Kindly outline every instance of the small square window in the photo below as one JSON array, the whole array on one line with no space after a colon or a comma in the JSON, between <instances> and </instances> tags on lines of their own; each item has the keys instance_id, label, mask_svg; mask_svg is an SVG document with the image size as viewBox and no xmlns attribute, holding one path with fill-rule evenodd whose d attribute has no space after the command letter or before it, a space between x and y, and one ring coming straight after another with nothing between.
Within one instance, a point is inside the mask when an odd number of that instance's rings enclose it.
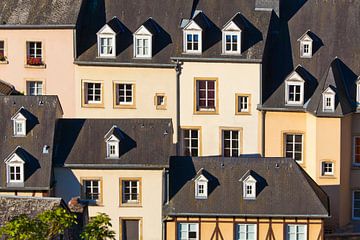
<instances>
[{"instance_id":1,"label":"small square window","mask_svg":"<svg viewBox=\"0 0 360 240\"><path fill-rule=\"evenodd\" d=\"M27 42L27 64L36 66L39 65L43 65L43 57L42 42Z\"/></svg>"},{"instance_id":2,"label":"small square window","mask_svg":"<svg viewBox=\"0 0 360 240\"><path fill-rule=\"evenodd\" d=\"M236 112L234 112L238 115L245 114L250 114L251 100L251 96L247 94L236 94L236 100L235 98L236 104Z\"/></svg>"},{"instance_id":3,"label":"small square window","mask_svg":"<svg viewBox=\"0 0 360 240\"><path fill-rule=\"evenodd\" d=\"M119 158L119 142L117 141L109 141L105 144L107 144L107 157L110 158Z\"/></svg>"},{"instance_id":4,"label":"small square window","mask_svg":"<svg viewBox=\"0 0 360 240\"><path fill-rule=\"evenodd\" d=\"M165 94L156 94L155 97L155 105L157 110L166 110L167 106L166 99L167 101Z\"/></svg>"},{"instance_id":5,"label":"small square window","mask_svg":"<svg viewBox=\"0 0 360 240\"><path fill-rule=\"evenodd\" d=\"M31 96L38 95L43 95L43 83L40 81L27 81L27 95L33 95Z\"/></svg>"},{"instance_id":6,"label":"small square window","mask_svg":"<svg viewBox=\"0 0 360 240\"><path fill-rule=\"evenodd\" d=\"M26 120L13 120L14 122L14 136L25 136L26 134Z\"/></svg>"},{"instance_id":7,"label":"small square window","mask_svg":"<svg viewBox=\"0 0 360 240\"><path fill-rule=\"evenodd\" d=\"M322 162L322 175L325 176L330 176L334 175L334 163L332 162Z\"/></svg>"}]
</instances>

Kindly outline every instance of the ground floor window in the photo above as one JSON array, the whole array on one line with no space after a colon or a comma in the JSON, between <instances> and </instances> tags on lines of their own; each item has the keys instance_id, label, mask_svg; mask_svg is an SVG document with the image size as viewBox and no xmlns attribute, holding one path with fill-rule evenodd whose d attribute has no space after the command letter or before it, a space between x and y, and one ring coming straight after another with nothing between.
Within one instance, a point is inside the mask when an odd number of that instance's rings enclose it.
<instances>
[{"instance_id":1,"label":"ground floor window","mask_svg":"<svg viewBox=\"0 0 360 240\"><path fill-rule=\"evenodd\" d=\"M199 238L199 230L198 223L179 223L178 226L178 240L198 240Z\"/></svg>"},{"instance_id":2,"label":"ground floor window","mask_svg":"<svg viewBox=\"0 0 360 240\"><path fill-rule=\"evenodd\" d=\"M141 239L141 220L139 219L122 219L121 222L121 238L119 239L126 240L137 240Z\"/></svg>"},{"instance_id":3,"label":"ground floor window","mask_svg":"<svg viewBox=\"0 0 360 240\"><path fill-rule=\"evenodd\" d=\"M302 225L298 224L288 224L287 227L287 240L307 240L307 226L303 224Z\"/></svg>"},{"instance_id":4,"label":"ground floor window","mask_svg":"<svg viewBox=\"0 0 360 240\"><path fill-rule=\"evenodd\" d=\"M237 224L236 227L236 240L255 240L257 239L256 236L257 231L256 224Z\"/></svg>"}]
</instances>

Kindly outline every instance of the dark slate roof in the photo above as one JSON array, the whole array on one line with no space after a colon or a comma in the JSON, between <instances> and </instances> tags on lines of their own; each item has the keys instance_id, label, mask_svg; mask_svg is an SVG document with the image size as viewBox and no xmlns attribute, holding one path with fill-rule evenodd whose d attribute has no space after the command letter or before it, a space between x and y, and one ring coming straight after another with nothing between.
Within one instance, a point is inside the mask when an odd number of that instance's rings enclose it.
<instances>
[{"instance_id":1,"label":"dark slate roof","mask_svg":"<svg viewBox=\"0 0 360 240\"><path fill-rule=\"evenodd\" d=\"M14 86L9 83L8 83L4 81L0 80L0 96L5 95L11 95L15 90Z\"/></svg>"},{"instance_id":2,"label":"dark slate roof","mask_svg":"<svg viewBox=\"0 0 360 240\"><path fill-rule=\"evenodd\" d=\"M53 182L52 169L52 162L53 142L56 119L62 116L62 110L57 96L0 96L0 129L1 133L0 156L0 190L48 190L51 186ZM15 150L20 151L26 163L24 167L25 176L24 186L8 188L6 181L6 168L4 160L10 156ZM28 115L28 119L26 123L27 127L27 133L26 137L13 137L13 123L11 119L14 115L22 106L26 110ZM43 149L45 145L49 146L49 154L43 154Z\"/></svg>"},{"instance_id":3,"label":"dark slate roof","mask_svg":"<svg viewBox=\"0 0 360 240\"><path fill-rule=\"evenodd\" d=\"M170 119L60 119L57 124L56 135L56 149L54 155L54 160L58 166L78 168L164 168L168 167L169 158L173 153L173 127ZM121 132L122 138L120 142L120 156L118 159L106 158L106 145L104 137L115 124Z\"/></svg>"},{"instance_id":4,"label":"dark slate roof","mask_svg":"<svg viewBox=\"0 0 360 240\"><path fill-rule=\"evenodd\" d=\"M53 210L60 207L67 209L66 205L61 198L43 197L30 197L10 196L6 196L0 195L0 226L4 225L7 222L20 215L26 215L31 218L33 218L37 215L47 210Z\"/></svg>"},{"instance_id":5,"label":"dark slate roof","mask_svg":"<svg viewBox=\"0 0 360 240\"><path fill-rule=\"evenodd\" d=\"M84 7L86 14L81 20L80 41L78 45L83 47L79 51L79 56L76 63L81 64L157 64L166 64L165 66L172 64L171 57L180 58L192 58L200 61L208 58L217 59L219 58L230 61L261 61L262 59L269 27L270 20L273 13L270 11L255 11L255 0L240 1L236 0L223 1L213 0L204 1L182 0L163 0L156 4L150 1L138 0L129 1L125 0L104 0L103 3L97 5L96 9L89 6ZM117 49L117 54L116 58L97 58L97 53L96 32L103 27L105 23L115 16L117 16L121 22L126 27L127 34L122 34L119 41L122 42L120 49ZM222 55L221 35L221 29L237 12L241 12L247 24L247 28L243 32L243 51L241 56L228 56ZM203 53L199 55L183 54L183 32L180 26L182 21L190 19L193 16L196 21L201 18L202 23L205 17L210 27L207 31L206 41L203 46ZM132 35L150 16L159 30L158 37L154 42L153 51L153 56L150 60L133 58L133 48Z\"/></svg>"},{"instance_id":6,"label":"dark slate roof","mask_svg":"<svg viewBox=\"0 0 360 240\"><path fill-rule=\"evenodd\" d=\"M344 95L349 95L352 101L352 94L356 89L355 81L360 72L360 49L355 36L360 36L360 1L345 0L341 1L329 1L325 0L307 1L300 0L298 1L283 1L280 12L281 18L278 25L278 32L277 41L274 41L271 51L271 56L267 61L263 75L263 83L262 108L269 109L279 109L291 110L283 105L285 96L283 89L283 82L288 74L292 72L296 66L301 65L314 79L316 84L315 87L305 87L305 93L309 98L316 98L318 103L311 103L318 106L320 99L316 90L318 84L321 89L322 80L328 76L329 71L329 67L336 57L347 86L351 88L348 93L342 92L344 88L338 89L337 96L342 99ZM308 32L315 41L312 58L300 58L300 43L298 39ZM348 113L354 110L353 107L345 106L347 107L337 109L333 116L340 116ZM314 113L311 107L312 114L322 113L318 112ZM345 105L353 105L353 102Z\"/></svg>"},{"instance_id":7,"label":"dark slate roof","mask_svg":"<svg viewBox=\"0 0 360 240\"><path fill-rule=\"evenodd\" d=\"M107 22L107 24L115 33L119 33L119 32L123 31L123 28L121 23L119 19L115 16L111 19L111 20Z\"/></svg>"},{"instance_id":8,"label":"dark slate roof","mask_svg":"<svg viewBox=\"0 0 360 240\"><path fill-rule=\"evenodd\" d=\"M51 0L0 0L0 28L27 27L31 28L33 26L60 26L75 27L80 11L82 0L59 0L55 1Z\"/></svg>"},{"instance_id":9,"label":"dark slate roof","mask_svg":"<svg viewBox=\"0 0 360 240\"><path fill-rule=\"evenodd\" d=\"M170 201L164 208L166 215L171 216L271 216L285 217L287 216L296 217L329 217L329 203L328 198L324 191L308 176L294 160L283 158L235 158L213 157L200 157L196 158L184 157L173 157L170 162ZM201 168L208 172L209 179L208 186L209 191L207 199L195 199L194 192L194 177ZM241 179L245 174L251 174L257 181L257 196L255 200L243 200L243 187Z\"/></svg>"}]
</instances>

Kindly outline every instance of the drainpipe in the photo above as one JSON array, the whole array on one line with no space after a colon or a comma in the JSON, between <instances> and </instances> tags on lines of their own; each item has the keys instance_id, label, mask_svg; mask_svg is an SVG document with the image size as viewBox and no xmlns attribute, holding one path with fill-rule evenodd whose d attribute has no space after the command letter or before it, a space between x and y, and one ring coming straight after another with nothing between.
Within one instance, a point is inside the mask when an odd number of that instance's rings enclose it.
<instances>
[{"instance_id":1,"label":"drainpipe","mask_svg":"<svg viewBox=\"0 0 360 240\"><path fill-rule=\"evenodd\" d=\"M177 125L176 123L177 135L176 154L176 155L180 155L180 76L182 72L182 68L183 62L181 62L178 60L176 60L176 68L175 66L176 74L176 113L176 117Z\"/></svg>"},{"instance_id":2,"label":"drainpipe","mask_svg":"<svg viewBox=\"0 0 360 240\"><path fill-rule=\"evenodd\" d=\"M262 157L265 157L265 146L266 142L265 138L266 136L265 132L266 124L266 112L265 110L261 110L262 124L262 137L261 135L262 141L262 148L261 153Z\"/></svg>"}]
</instances>

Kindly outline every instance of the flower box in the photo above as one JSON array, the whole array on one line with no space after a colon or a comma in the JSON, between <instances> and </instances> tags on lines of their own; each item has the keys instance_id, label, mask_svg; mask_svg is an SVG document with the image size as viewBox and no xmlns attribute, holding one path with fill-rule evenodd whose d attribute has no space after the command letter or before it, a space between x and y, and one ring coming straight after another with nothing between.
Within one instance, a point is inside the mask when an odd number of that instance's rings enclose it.
<instances>
[{"instance_id":1,"label":"flower box","mask_svg":"<svg viewBox=\"0 0 360 240\"><path fill-rule=\"evenodd\" d=\"M27 60L27 65L36 66L40 66L45 64L42 62L42 58L38 57L29 57Z\"/></svg>"}]
</instances>

